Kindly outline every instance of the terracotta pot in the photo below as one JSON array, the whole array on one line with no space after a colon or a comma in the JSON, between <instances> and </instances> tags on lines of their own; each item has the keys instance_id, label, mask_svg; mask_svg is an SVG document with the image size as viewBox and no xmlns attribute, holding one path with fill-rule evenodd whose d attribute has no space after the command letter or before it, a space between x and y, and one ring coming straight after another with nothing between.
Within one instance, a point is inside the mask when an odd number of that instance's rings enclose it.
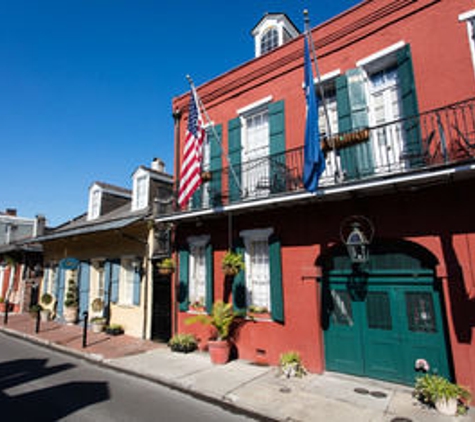
<instances>
[{"instance_id":1,"label":"terracotta pot","mask_svg":"<svg viewBox=\"0 0 475 422\"><path fill-rule=\"evenodd\" d=\"M173 268L162 267L158 267L158 271L160 275L170 275L174 272Z\"/></svg>"},{"instance_id":2,"label":"terracotta pot","mask_svg":"<svg viewBox=\"0 0 475 422\"><path fill-rule=\"evenodd\" d=\"M240 270L235 267L231 266L223 266L222 268L225 275L228 276L234 276L238 274Z\"/></svg>"},{"instance_id":3,"label":"terracotta pot","mask_svg":"<svg viewBox=\"0 0 475 422\"><path fill-rule=\"evenodd\" d=\"M211 360L213 364L225 364L229 361L230 355L231 346L229 342L225 340L209 340L208 343L208 351L210 355Z\"/></svg>"}]
</instances>

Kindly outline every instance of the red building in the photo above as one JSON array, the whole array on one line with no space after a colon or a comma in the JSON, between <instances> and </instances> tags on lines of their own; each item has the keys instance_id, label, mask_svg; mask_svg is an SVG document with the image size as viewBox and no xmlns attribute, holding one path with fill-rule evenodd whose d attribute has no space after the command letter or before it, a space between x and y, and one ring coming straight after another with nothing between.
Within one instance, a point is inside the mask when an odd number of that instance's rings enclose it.
<instances>
[{"instance_id":1,"label":"red building","mask_svg":"<svg viewBox=\"0 0 475 422\"><path fill-rule=\"evenodd\" d=\"M471 1L431 0L368 0L311 30L316 49L321 78L317 83L320 100L319 128L327 165L316 194L305 191L302 184L303 150L306 108L303 86L303 37L285 15L267 14L254 30L258 57L198 87L198 92L212 121L205 150L204 169L211 173L211 181L204 182L187 209L156 219L160 223L174 222L179 270L176 275L178 307L175 314L175 332L194 331L205 343L207 331L183 323L195 310L192 303L201 302L209 307L217 299L232 300L237 309L262 311L259 318L245 320L234 340L238 357L277 365L281 352L299 350L308 369L316 373L328 370L413 384L416 359L427 359L432 371L443 374L475 390L475 225L473 217L475 180L474 39L475 9ZM181 160L187 122L189 96L185 94L173 100L176 119L177 163ZM345 244L355 225L369 243L369 261L360 264L351 262ZM229 247L243 254L246 268L233 278L225 277L221 268L221 259ZM215 138L221 139L224 154Z\"/></svg>"}]
</instances>

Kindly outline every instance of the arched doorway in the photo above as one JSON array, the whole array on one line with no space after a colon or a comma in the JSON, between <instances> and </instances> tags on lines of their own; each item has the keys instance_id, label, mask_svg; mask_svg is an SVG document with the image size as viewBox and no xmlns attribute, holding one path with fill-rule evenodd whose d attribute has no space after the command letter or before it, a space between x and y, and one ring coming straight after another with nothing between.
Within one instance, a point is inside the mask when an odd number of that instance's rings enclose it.
<instances>
[{"instance_id":1,"label":"arched doorway","mask_svg":"<svg viewBox=\"0 0 475 422\"><path fill-rule=\"evenodd\" d=\"M345 249L339 245L320 258L319 263L323 268L322 291L322 321L324 333L325 357L327 370L380 379L412 385L416 376L415 363L416 359L426 359L432 372L451 378L451 369L439 282L435 276L436 258L425 249L413 243L404 241L373 242L370 251L370 262L359 267L352 266Z\"/></svg>"}]
</instances>

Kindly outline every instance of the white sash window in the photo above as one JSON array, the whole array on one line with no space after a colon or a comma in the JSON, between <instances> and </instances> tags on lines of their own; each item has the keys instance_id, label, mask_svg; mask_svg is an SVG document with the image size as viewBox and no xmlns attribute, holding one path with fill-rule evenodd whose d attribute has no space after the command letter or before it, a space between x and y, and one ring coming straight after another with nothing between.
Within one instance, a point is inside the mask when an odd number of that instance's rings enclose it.
<instances>
[{"instance_id":1,"label":"white sash window","mask_svg":"<svg viewBox=\"0 0 475 422\"><path fill-rule=\"evenodd\" d=\"M189 270L189 299L190 303L198 303L202 305L205 305L206 289L206 247L210 238L209 236L199 236L195 237L190 237L188 240L190 253Z\"/></svg>"}]
</instances>

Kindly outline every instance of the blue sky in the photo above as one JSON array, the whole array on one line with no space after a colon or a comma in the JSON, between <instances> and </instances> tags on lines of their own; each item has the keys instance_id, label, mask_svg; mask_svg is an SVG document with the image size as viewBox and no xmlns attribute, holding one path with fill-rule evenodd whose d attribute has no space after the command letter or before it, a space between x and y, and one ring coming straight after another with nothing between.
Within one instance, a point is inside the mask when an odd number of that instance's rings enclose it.
<instances>
[{"instance_id":1,"label":"blue sky","mask_svg":"<svg viewBox=\"0 0 475 422\"><path fill-rule=\"evenodd\" d=\"M140 165L149 165L153 157L160 157L165 161L168 173L173 171L173 121L171 115L171 99L189 89L185 76L190 73L197 86L253 58L254 46L250 31L266 12L285 12L299 29L303 29L302 11L308 8L312 26L356 5L360 0L266 0L237 2L176 0L170 2L138 0L0 0L0 142L2 149L0 156L1 181L0 190L0 211L16 207L20 216L29 217L44 213L50 226L56 226L84 212L87 208L88 188L93 181L101 181L130 188L132 172Z\"/></svg>"}]
</instances>

